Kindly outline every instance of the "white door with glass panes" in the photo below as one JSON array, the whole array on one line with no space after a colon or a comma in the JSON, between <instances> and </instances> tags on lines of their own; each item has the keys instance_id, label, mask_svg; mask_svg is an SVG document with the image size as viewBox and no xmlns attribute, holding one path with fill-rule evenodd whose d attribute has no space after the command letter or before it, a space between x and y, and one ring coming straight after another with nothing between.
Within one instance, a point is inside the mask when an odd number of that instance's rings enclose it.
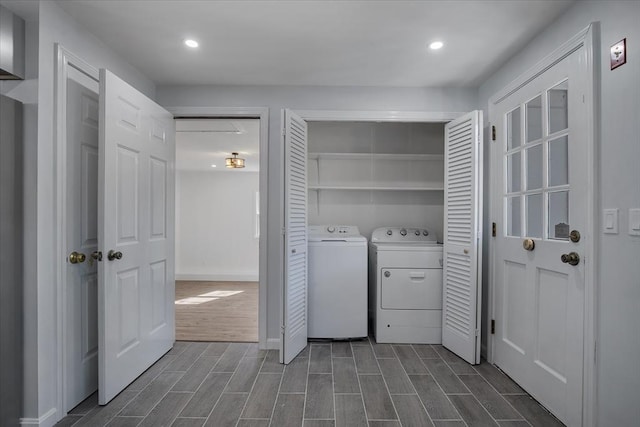
<instances>
[{"instance_id":1,"label":"white door with glass panes","mask_svg":"<svg viewBox=\"0 0 640 427\"><path fill-rule=\"evenodd\" d=\"M494 363L568 426L581 425L582 404L584 287L584 253L586 234L587 196L587 153L586 149L587 111L583 100L585 52L582 47L498 103L492 117L498 136L492 147L495 181L499 197L494 198L497 226L495 245L495 275L494 310L495 320Z\"/></svg>"}]
</instances>

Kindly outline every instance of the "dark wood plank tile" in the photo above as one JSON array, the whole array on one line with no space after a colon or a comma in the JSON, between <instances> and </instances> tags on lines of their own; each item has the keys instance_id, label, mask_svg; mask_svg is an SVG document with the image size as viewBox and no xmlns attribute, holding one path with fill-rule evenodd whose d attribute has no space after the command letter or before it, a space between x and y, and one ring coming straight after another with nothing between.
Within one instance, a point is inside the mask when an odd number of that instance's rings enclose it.
<instances>
[{"instance_id":1,"label":"dark wood plank tile","mask_svg":"<svg viewBox=\"0 0 640 427\"><path fill-rule=\"evenodd\" d=\"M379 374L380 372L376 359L371 346L369 345L359 345L355 346L352 346L352 349L357 370L358 374Z\"/></svg>"},{"instance_id":2,"label":"dark wood plank tile","mask_svg":"<svg viewBox=\"0 0 640 427\"><path fill-rule=\"evenodd\" d=\"M460 420L461 416L436 382L431 375L411 375L410 378L422 402L430 416L434 420Z\"/></svg>"},{"instance_id":3,"label":"dark wood plank tile","mask_svg":"<svg viewBox=\"0 0 640 427\"><path fill-rule=\"evenodd\" d=\"M283 375L282 382L280 388L280 393L304 393L306 389L309 358L304 358L296 357L293 361L286 366Z\"/></svg>"},{"instance_id":4,"label":"dark wood plank tile","mask_svg":"<svg viewBox=\"0 0 640 427\"><path fill-rule=\"evenodd\" d=\"M209 345L202 355L206 357L218 357L222 356L229 346L229 343L223 342L213 342L208 344Z\"/></svg>"},{"instance_id":5,"label":"dark wood plank tile","mask_svg":"<svg viewBox=\"0 0 640 427\"><path fill-rule=\"evenodd\" d=\"M203 356L196 360L196 361L183 376L173 387L171 391L178 391L195 392L218 361L218 357L205 357Z\"/></svg>"},{"instance_id":6,"label":"dark wood plank tile","mask_svg":"<svg viewBox=\"0 0 640 427\"><path fill-rule=\"evenodd\" d=\"M523 418L501 395L496 392L494 388L479 375L460 375L459 377L472 393L491 415L495 420L518 420Z\"/></svg>"},{"instance_id":7,"label":"dark wood plank tile","mask_svg":"<svg viewBox=\"0 0 640 427\"><path fill-rule=\"evenodd\" d=\"M241 360L249 348L250 344L246 343L231 343L227 348L220 358L218 362L214 368L213 368L212 372L229 372L233 373L235 371Z\"/></svg>"},{"instance_id":8,"label":"dark wood plank tile","mask_svg":"<svg viewBox=\"0 0 640 427\"><path fill-rule=\"evenodd\" d=\"M426 412L420 400L417 395L391 395L401 423L403 427L428 427L433 425Z\"/></svg>"},{"instance_id":9,"label":"dark wood plank tile","mask_svg":"<svg viewBox=\"0 0 640 427\"><path fill-rule=\"evenodd\" d=\"M241 418L270 418L272 414L273 409L277 396L282 374L268 373L260 373L257 378L245 408L242 414Z\"/></svg>"},{"instance_id":10,"label":"dark wood plank tile","mask_svg":"<svg viewBox=\"0 0 640 427\"><path fill-rule=\"evenodd\" d=\"M467 425L464 421L460 420L433 420L433 423L435 427L467 427Z\"/></svg>"},{"instance_id":11,"label":"dark wood plank tile","mask_svg":"<svg viewBox=\"0 0 640 427\"><path fill-rule=\"evenodd\" d=\"M529 395L505 395L504 397L508 400L519 413L523 415L526 420L534 427L559 427L564 425Z\"/></svg>"},{"instance_id":12,"label":"dark wood plank tile","mask_svg":"<svg viewBox=\"0 0 640 427\"><path fill-rule=\"evenodd\" d=\"M176 418L171 426L172 427L201 427L205 424L206 418Z\"/></svg>"},{"instance_id":13,"label":"dark wood plank tile","mask_svg":"<svg viewBox=\"0 0 640 427\"><path fill-rule=\"evenodd\" d=\"M455 374L442 359L423 359L424 363L434 378L446 394L453 393L470 393L470 392Z\"/></svg>"},{"instance_id":14,"label":"dark wood plank tile","mask_svg":"<svg viewBox=\"0 0 640 427\"><path fill-rule=\"evenodd\" d=\"M184 374L183 372L165 372L160 374L123 409L119 416L146 416L174 385Z\"/></svg>"},{"instance_id":15,"label":"dark wood plank tile","mask_svg":"<svg viewBox=\"0 0 640 427\"><path fill-rule=\"evenodd\" d=\"M403 368L398 359L378 359L378 362L389 391L392 394L398 394L415 393L415 390L409 378Z\"/></svg>"},{"instance_id":16,"label":"dark wood plank tile","mask_svg":"<svg viewBox=\"0 0 640 427\"><path fill-rule=\"evenodd\" d=\"M499 393L503 394L507 393L512 394L516 393L525 394L525 393L516 383L494 366L483 359L481 364L475 366L475 370L487 380Z\"/></svg>"},{"instance_id":17,"label":"dark wood plank tile","mask_svg":"<svg viewBox=\"0 0 640 427\"><path fill-rule=\"evenodd\" d=\"M306 419L334 419L333 384L333 378L332 374L309 374L304 417Z\"/></svg>"},{"instance_id":18,"label":"dark wood plank tile","mask_svg":"<svg viewBox=\"0 0 640 427\"><path fill-rule=\"evenodd\" d=\"M226 387L225 392L250 392L256 378L264 360L261 358L249 358L245 357L241 361L238 367Z\"/></svg>"},{"instance_id":19,"label":"dark wood plank tile","mask_svg":"<svg viewBox=\"0 0 640 427\"><path fill-rule=\"evenodd\" d=\"M381 375L359 375L365 407L368 419L386 420L391 419L398 419L396 412Z\"/></svg>"},{"instance_id":20,"label":"dark wood plank tile","mask_svg":"<svg viewBox=\"0 0 640 427\"><path fill-rule=\"evenodd\" d=\"M132 383L124 390L133 391L141 391L148 385L169 365L175 360L177 356L173 355L165 355L155 363L142 374Z\"/></svg>"},{"instance_id":21,"label":"dark wood plank tile","mask_svg":"<svg viewBox=\"0 0 640 427\"><path fill-rule=\"evenodd\" d=\"M270 423L270 419L240 419L236 427L268 427Z\"/></svg>"},{"instance_id":22,"label":"dark wood plank tile","mask_svg":"<svg viewBox=\"0 0 640 427\"><path fill-rule=\"evenodd\" d=\"M440 358L439 354L436 351L431 345L425 344L413 344L412 346L420 358L427 359Z\"/></svg>"},{"instance_id":23,"label":"dark wood plank tile","mask_svg":"<svg viewBox=\"0 0 640 427\"><path fill-rule=\"evenodd\" d=\"M77 423L83 416L84 415L66 415L62 420L58 421L55 425L55 427L70 427Z\"/></svg>"},{"instance_id":24,"label":"dark wood plank tile","mask_svg":"<svg viewBox=\"0 0 640 427\"><path fill-rule=\"evenodd\" d=\"M282 373L285 365L279 362L279 350L268 350L263 364L260 372L267 373Z\"/></svg>"},{"instance_id":25,"label":"dark wood plank tile","mask_svg":"<svg viewBox=\"0 0 640 427\"><path fill-rule=\"evenodd\" d=\"M355 363L353 358L334 358L333 363L334 375L333 373L334 383L334 393L360 393L360 388L356 371Z\"/></svg>"},{"instance_id":26,"label":"dark wood plank tile","mask_svg":"<svg viewBox=\"0 0 640 427\"><path fill-rule=\"evenodd\" d=\"M401 427L401 425L399 421L395 420L372 420L370 421L369 422L369 427Z\"/></svg>"},{"instance_id":27,"label":"dark wood plank tile","mask_svg":"<svg viewBox=\"0 0 640 427\"><path fill-rule=\"evenodd\" d=\"M373 340L368 337L364 337L366 338L359 339L355 339L351 341L352 347L355 346L365 346L369 345L370 346L373 341Z\"/></svg>"},{"instance_id":28,"label":"dark wood plank tile","mask_svg":"<svg viewBox=\"0 0 640 427\"><path fill-rule=\"evenodd\" d=\"M464 374L475 374L477 373L473 366L447 349L440 345L434 345L433 347L438 354L449 366L453 371L455 373L459 375Z\"/></svg>"},{"instance_id":29,"label":"dark wood plank tile","mask_svg":"<svg viewBox=\"0 0 640 427\"><path fill-rule=\"evenodd\" d=\"M427 369L411 345L394 345L393 348L397 355L407 374L411 375L414 374L426 374L428 373Z\"/></svg>"},{"instance_id":30,"label":"dark wood plank tile","mask_svg":"<svg viewBox=\"0 0 640 427\"><path fill-rule=\"evenodd\" d=\"M332 373L331 356L331 344L322 344L312 343L310 351L310 358L309 373Z\"/></svg>"},{"instance_id":31,"label":"dark wood plank tile","mask_svg":"<svg viewBox=\"0 0 640 427\"><path fill-rule=\"evenodd\" d=\"M303 423L303 427L335 427L335 421L333 420L304 420Z\"/></svg>"},{"instance_id":32,"label":"dark wood plank tile","mask_svg":"<svg viewBox=\"0 0 640 427\"><path fill-rule=\"evenodd\" d=\"M258 357L262 358L266 357L266 356L269 351L269 350L264 349L260 349L258 343L250 343L248 347L246 354L245 352L245 357Z\"/></svg>"},{"instance_id":33,"label":"dark wood plank tile","mask_svg":"<svg viewBox=\"0 0 640 427\"><path fill-rule=\"evenodd\" d=\"M223 393L218 400L213 410L206 421L205 426L208 427L234 427L237 423L249 395L248 393Z\"/></svg>"},{"instance_id":34,"label":"dark wood plank tile","mask_svg":"<svg viewBox=\"0 0 640 427\"><path fill-rule=\"evenodd\" d=\"M148 427L167 426L171 425L178 414L186 404L188 400L192 397L193 393L186 393L182 392L178 393L174 392L169 392L144 419L139 425L142 427Z\"/></svg>"},{"instance_id":35,"label":"dark wood plank tile","mask_svg":"<svg viewBox=\"0 0 640 427\"><path fill-rule=\"evenodd\" d=\"M353 427L368 427L362 396L359 394L340 394L335 396L335 416L336 426Z\"/></svg>"},{"instance_id":36,"label":"dark wood plank tile","mask_svg":"<svg viewBox=\"0 0 640 427\"><path fill-rule=\"evenodd\" d=\"M271 425L281 427L300 427L302 423L303 417L305 398L304 394L280 394L277 399L271 422Z\"/></svg>"},{"instance_id":37,"label":"dark wood plank tile","mask_svg":"<svg viewBox=\"0 0 640 427\"><path fill-rule=\"evenodd\" d=\"M210 373L179 415L181 417L207 417L216 403L231 377L231 373Z\"/></svg>"},{"instance_id":38,"label":"dark wood plank tile","mask_svg":"<svg viewBox=\"0 0 640 427\"><path fill-rule=\"evenodd\" d=\"M134 427L140 424L144 417L121 417L119 416L112 419L107 425L109 427Z\"/></svg>"},{"instance_id":39,"label":"dark wood plank tile","mask_svg":"<svg viewBox=\"0 0 640 427\"><path fill-rule=\"evenodd\" d=\"M83 427L104 426L114 417L140 393L137 391L129 391L125 390L119 394L107 405L103 406L99 406L94 409L88 414L82 417L74 426Z\"/></svg>"},{"instance_id":40,"label":"dark wood plank tile","mask_svg":"<svg viewBox=\"0 0 640 427\"><path fill-rule=\"evenodd\" d=\"M498 421L499 426L504 427L530 427L531 425L530 423L524 420L510 420L506 421Z\"/></svg>"},{"instance_id":41,"label":"dark wood plank tile","mask_svg":"<svg viewBox=\"0 0 640 427\"><path fill-rule=\"evenodd\" d=\"M449 397L460 413L463 419L469 427L482 427L497 426L497 424L488 413L476 399L473 395L450 395Z\"/></svg>"},{"instance_id":42,"label":"dark wood plank tile","mask_svg":"<svg viewBox=\"0 0 640 427\"><path fill-rule=\"evenodd\" d=\"M184 372L188 370L194 363L204 352L207 348L209 344L202 342L195 342L197 343L192 343L165 368L165 371L173 371Z\"/></svg>"},{"instance_id":43,"label":"dark wood plank tile","mask_svg":"<svg viewBox=\"0 0 640 427\"><path fill-rule=\"evenodd\" d=\"M173 346L170 351L166 353L165 356L170 355L174 355L176 356L180 354L184 351L186 350L186 348L193 342L183 341L175 341Z\"/></svg>"},{"instance_id":44,"label":"dark wood plank tile","mask_svg":"<svg viewBox=\"0 0 640 427\"><path fill-rule=\"evenodd\" d=\"M396 358L396 355L391 344L379 344L375 342L371 344L376 358Z\"/></svg>"},{"instance_id":45,"label":"dark wood plank tile","mask_svg":"<svg viewBox=\"0 0 640 427\"><path fill-rule=\"evenodd\" d=\"M351 346L350 342L346 341L340 341L338 342L334 342L330 345L332 345L332 357L352 357L353 355L351 350Z\"/></svg>"},{"instance_id":46,"label":"dark wood plank tile","mask_svg":"<svg viewBox=\"0 0 640 427\"><path fill-rule=\"evenodd\" d=\"M70 411L67 413L70 415L85 415L98 406L98 395L97 391L88 397Z\"/></svg>"}]
</instances>

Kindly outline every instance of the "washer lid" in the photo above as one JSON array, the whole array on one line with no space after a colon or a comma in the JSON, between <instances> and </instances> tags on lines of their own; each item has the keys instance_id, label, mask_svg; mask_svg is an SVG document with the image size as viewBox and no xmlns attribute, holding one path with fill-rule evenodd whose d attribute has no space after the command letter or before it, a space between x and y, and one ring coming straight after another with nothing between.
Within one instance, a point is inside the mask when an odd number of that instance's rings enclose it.
<instances>
[{"instance_id":1,"label":"washer lid","mask_svg":"<svg viewBox=\"0 0 640 427\"><path fill-rule=\"evenodd\" d=\"M433 252L442 252L443 249L443 245L434 241L435 242L372 242L371 245L378 251L399 251L412 252L416 251Z\"/></svg>"}]
</instances>

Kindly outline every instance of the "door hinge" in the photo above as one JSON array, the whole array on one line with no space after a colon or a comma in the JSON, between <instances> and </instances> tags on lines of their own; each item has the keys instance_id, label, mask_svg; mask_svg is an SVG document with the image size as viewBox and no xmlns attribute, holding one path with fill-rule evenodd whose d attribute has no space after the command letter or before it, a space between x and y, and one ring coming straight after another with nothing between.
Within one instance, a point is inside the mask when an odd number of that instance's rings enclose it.
<instances>
[{"instance_id":1,"label":"door hinge","mask_svg":"<svg viewBox=\"0 0 640 427\"><path fill-rule=\"evenodd\" d=\"M491 319L491 334L495 334L495 319Z\"/></svg>"},{"instance_id":2,"label":"door hinge","mask_svg":"<svg viewBox=\"0 0 640 427\"><path fill-rule=\"evenodd\" d=\"M283 236L286 236L286 228L282 228L281 232Z\"/></svg>"},{"instance_id":3,"label":"door hinge","mask_svg":"<svg viewBox=\"0 0 640 427\"><path fill-rule=\"evenodd\" d=\"M285 333L285 326L283 325L281 325L281 334L284 335Z\"/></svg>"},{"instance_id":4,"label":"door hinge","mask_svg":"<svg viewBox=\"0 0 640 427\"><path fill-rule=\"evenodd\" d=\"M497 233L497 227L496 222L492 222L492 237L496 237Z\"/></svg>"},{"instance_id":5,"label":"door hinge","mask_svg":"<svg viewBox=\"0 0 640 427\"><path fill-rule=\"evenodd\" d=\"M475 331L475 335L476 337L480 336L480 329L476 329Z\"/></svg>"},{"instance_id":6,"label":"door hinge","mask_svg":"<svg viewBox=\"0 0 640 427\"><path fill-rule=\"evenodd\" d=\"M285 137L286 137L286 130L283 126L282 131L282 136Z\"/></svg>"},{"instance_id":7,"label":"door hinge","mask_svg":"<svg viewBox=\"0 0 640 427\"><path fill-rule=\"evenodd\" d=\"M496 129L495 125L492 125L491 129L492 135L492 141L495 141L496 139Z\"/></svg>"}]
</instances>

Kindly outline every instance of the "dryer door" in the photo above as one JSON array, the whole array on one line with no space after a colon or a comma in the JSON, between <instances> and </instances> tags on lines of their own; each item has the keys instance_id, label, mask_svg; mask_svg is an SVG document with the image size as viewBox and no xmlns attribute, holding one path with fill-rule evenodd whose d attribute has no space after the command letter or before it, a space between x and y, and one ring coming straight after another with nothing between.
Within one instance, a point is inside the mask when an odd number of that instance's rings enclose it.
<instances>
[{"instance_id":1,"label":"dryer door","mask_svg":"<svg viewBox=\"0 0 640 427\"><path fill-rule=\"evenodd\" d=\"M381 309L430 310L440 310L442 307L442 269L418 269L396 268L384 268L381 272Z\"/></svg>"}]
</instances>

